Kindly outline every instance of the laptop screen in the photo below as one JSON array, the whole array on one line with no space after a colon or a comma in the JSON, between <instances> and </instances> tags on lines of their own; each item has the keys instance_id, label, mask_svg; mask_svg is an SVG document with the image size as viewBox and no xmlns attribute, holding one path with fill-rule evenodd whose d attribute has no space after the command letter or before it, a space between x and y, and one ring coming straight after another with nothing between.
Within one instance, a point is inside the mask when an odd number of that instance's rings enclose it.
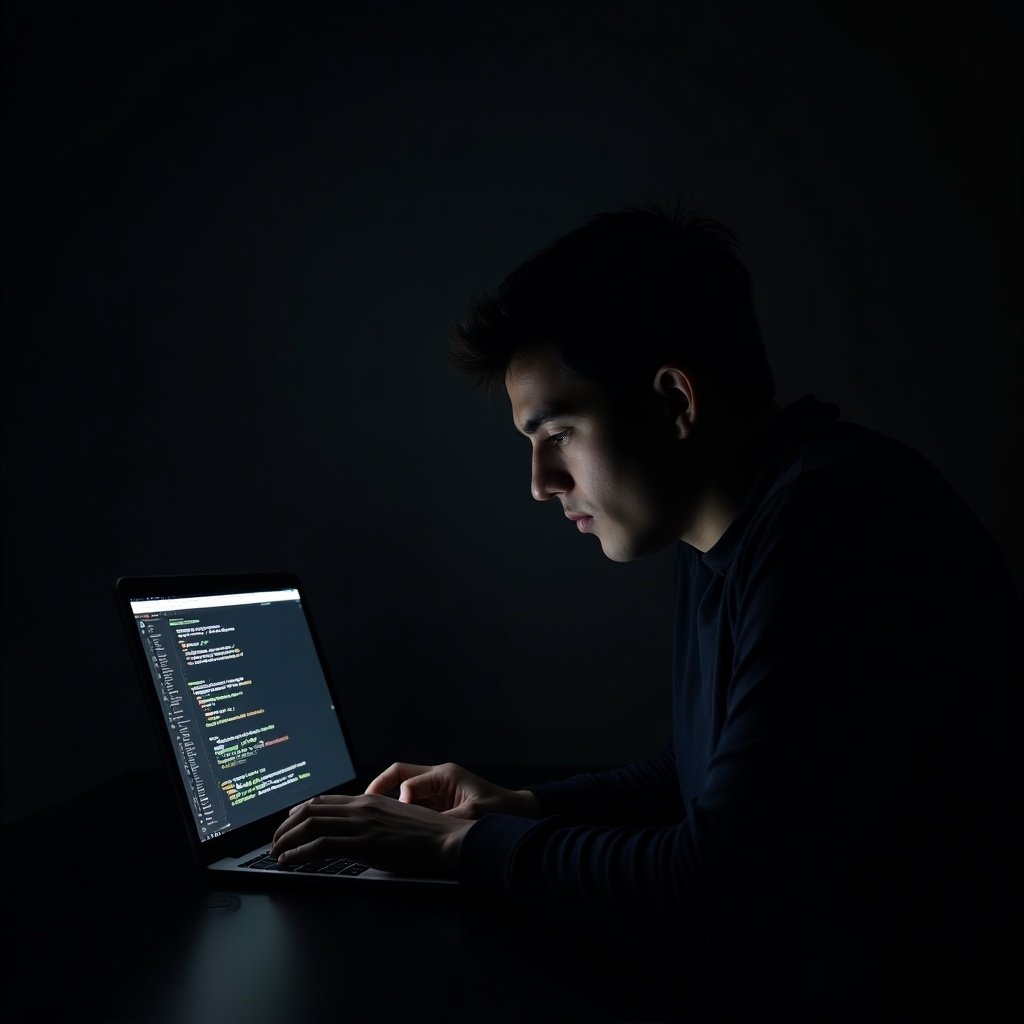
<instances>
[{"instance_id":1,"label":"laptop screen","mask_svg":"<svg viewBox=\"0 0 1024 1024\"><path fill-rule=\"evenodd\" d=\"M303 800L352 780L357 775L297 587L246 592L133 597L129 603L152 679L161 718L167 730L199 840L205 842L270 815L280 813Z\"/></svg>"}]
</instances>

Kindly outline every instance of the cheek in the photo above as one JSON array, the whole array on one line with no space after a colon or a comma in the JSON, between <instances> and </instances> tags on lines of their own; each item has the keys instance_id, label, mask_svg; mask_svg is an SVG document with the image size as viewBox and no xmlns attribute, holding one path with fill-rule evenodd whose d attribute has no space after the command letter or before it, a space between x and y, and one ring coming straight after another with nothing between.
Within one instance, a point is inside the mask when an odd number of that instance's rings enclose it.
<instances>
[{"instance_id":1,"label":"cheek","mask_svg":"<svg viewBox=\"0 0 1024 1024\"><path fill-rule=\"evenodd\" d=\"M606 511L631 520L648 517L656 509L658 502L658 490L652 477L646 467L634 461L623 461L603 466L593 479L595 497L599 494Z\"/></svg>"},{"instance_id":2,"label":"cheek","mask_svg":"<svg viewBox=\"0 0 1024 1024\"><path fill-rule=\"evenodd\" d=\"M587 458L581 458L572 471L576 484L588 498L614 519L624 519L634 522L655 516L666 491L667 471L664 454L652 447L656 439L653 433L624 427L620 423L618 429L594 434L588 439Z\"/></svg>"},{"instance_id":3,"label":"cheek","mask_svg":"<svg viewBox=\"0 0 1024 1024\"><path fill-rule=\"evenodd\" d=\"M677 468L665 460L648 457L643 462L634 464L630 469L630 504L634 515L645 522L648 527L658 529L675 517L678 499L676 495Z\"/></svg>"}]
</instances>

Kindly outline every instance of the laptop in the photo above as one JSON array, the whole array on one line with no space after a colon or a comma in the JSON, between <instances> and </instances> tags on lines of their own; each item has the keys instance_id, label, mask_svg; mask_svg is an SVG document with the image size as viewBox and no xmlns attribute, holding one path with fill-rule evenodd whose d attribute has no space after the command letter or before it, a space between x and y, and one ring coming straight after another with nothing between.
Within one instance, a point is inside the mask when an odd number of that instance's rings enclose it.
<instances>
[{"instance_id":1,"label":"laptop","mask_svg":"<svg viewBox=\"0 0 1024 1024\"><path fill-rule=\"evenodd\" d=\"M328 858L296 867L284 867L268 856L272 835L291 807L315 795L326 793L359 794L369 780L358 770L337 697L313 625L307 596L299 576L290 572L257 573L120 577L114 582L117 605L128 636L145 700L197 862L220 879L255 882L288 877L333 884L369 883L426 886L458 885L456 880L405 876L371 868L346 858Z\"/></svg>"}]
</instances>

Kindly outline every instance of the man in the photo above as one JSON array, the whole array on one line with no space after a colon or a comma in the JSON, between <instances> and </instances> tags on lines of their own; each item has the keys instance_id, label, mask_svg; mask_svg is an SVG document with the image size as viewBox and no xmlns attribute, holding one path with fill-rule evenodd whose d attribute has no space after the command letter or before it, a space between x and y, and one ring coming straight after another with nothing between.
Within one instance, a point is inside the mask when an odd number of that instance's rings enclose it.
<instances>
[{"instance_id":1,"label":"man","mask_svg":"<svg viewBox=\"0 0 1024 1024\"><path fill-rule=\"evenodd\" d=\"M599 215L520 266L453 331L455 362L473 381L506 388L514 422L532 450L532 493L540 501L556 499L580 532L596 537L608 559L623 561L677 547L673 744L642 763L515 792L495 786L456 766L392 765L359 797L322 797L296 808L275 836L274 854L289 863L336 851L381 868L456 873L466 885L632 950L679 977L684 988L734 993L738 1005L783 1011L913 1011L925 1005L925 984L947 1005L979 997L970 986L993 980L1016 909L1020 759L1019 600L1005 561L978 520L925 460L899 443L839 419L837 408L809 397L781 409L752 303L750 281L728 229L708 218L651 207Z\"/></svg>"}]
</instances>

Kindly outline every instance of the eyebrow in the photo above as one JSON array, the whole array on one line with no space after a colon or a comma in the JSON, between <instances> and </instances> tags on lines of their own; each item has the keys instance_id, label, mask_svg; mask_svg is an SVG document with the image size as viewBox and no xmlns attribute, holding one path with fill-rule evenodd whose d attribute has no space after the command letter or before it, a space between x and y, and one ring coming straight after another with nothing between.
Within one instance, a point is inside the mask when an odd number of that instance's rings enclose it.
<instances>
[{"instance_id":1,"label":"eyebrow","mask_svg":"<svg viewBox=\"0 0 1024 1024\"><path fill-rule=\"evenodd\" d=\"M569 403L559 403L542 408L529 417L520 428L522 433L528 436L532 435L544 424L552 420L573 414L574 409Z\"/></svg>"}]
</instances>

